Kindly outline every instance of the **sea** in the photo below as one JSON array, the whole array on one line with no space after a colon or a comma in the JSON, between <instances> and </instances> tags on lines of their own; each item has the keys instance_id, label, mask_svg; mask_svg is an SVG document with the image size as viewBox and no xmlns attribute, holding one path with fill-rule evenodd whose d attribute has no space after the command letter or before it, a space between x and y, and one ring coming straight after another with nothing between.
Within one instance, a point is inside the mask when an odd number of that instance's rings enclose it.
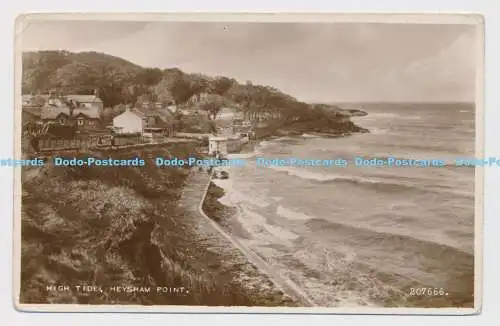
<instances>
[{"instance_id":1,"label":"sea","mask_svg":"<svg viewBox=\"0 0 500 326\"><path fill-rule=\"evenodd\" d=\"M419 307L472 306L474 292L474 168L448 165L440 167L366 167L354 166L304 167L256 166L254 158L351 159L357 156L368 158L397 158L443 160L450 163L456 158L475 157L475 109L473 104L363 104L368 116L352 118L353 122L371 131L335 139L305 134L295 137L282 137L260 142L252 153L233 154L231 158L246 158L246 167L229 167L229 179L215 181L226 193L219 201L224 205L236 208L237 213L233 218L242 231L233 235L266 261L271 269L297 285L319 306L332 307ZM358 108L362 105L352 105L346 108Z\"/></svg>"}]
</instances>

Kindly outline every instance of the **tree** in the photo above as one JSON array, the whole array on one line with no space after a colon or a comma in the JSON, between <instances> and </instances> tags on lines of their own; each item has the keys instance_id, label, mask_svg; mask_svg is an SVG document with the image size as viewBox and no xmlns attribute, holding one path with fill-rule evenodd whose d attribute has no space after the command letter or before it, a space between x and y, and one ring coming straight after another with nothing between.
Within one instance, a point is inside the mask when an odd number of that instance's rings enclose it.
<instances>
[{"instance_id":1,"label":"tree","mask_svg":"<svg viewBox=\"0 0 500 326\"><path fill-rule=\"evenodd\" d=\"M211 91L216 94L220 95L224 95L236 82L236 80L225 77L217 77L212 81L211 86Z\"/></svg>"},{"instance_id":2,"label":"tree","mask_svg":"<svg viewBox=\"0 0 500 326\"><path fill-rule=\"evenodd\" d=\"M76 62L64 66L56 70L52 78L52 83L58 87L63 89L67 93L73 93L80 90L82 88L86 87L90 88L91 86L99 83L101 77L98 71L93 67L86 63Z\"/></svg>"},{"instance_id":3,"label":"tree","mask_svg":"<svg viewBox=\"0 0 500 326\"><path fill-rule=\"evenodd\" d=\"M38 52L27 52L23 53L22 62L23 72L22 89L23 93L28 93L45 92L53 88L55 86L51 83L52 77L56 70L71 62L68 51L40 51Z\"/></svg>"},{"instance_id":4,"label":"tree","mask_svg":"<svg viewBox=\"0 0 500 326\"><path fill-rule=\"evenodd\" d=\"M116 114L112 107L106 107L108 108L104 108L102 115L103 122L107 124L110 123L112 123L114 117L121 113L122 112L118 113L118 109Z\"/></svg>"},{"instance_id":5,"label":"tree","mask_svg":"<svg viewBox=\"0 0 500 326\"><path fill-rule=\"evenodd\" d=\"M224 107L227 105L227 100L223 97L219 95L215 94L209 94L204 98L200 101L199 105L200 109L205 111L208 112L209 119L214 120L216 119L218 114L222 109Z\"/></svg>"},{"instance_id":6,"label":"tree","mask_svg":"<svg viewBox=\"0 0 500 326\"><path fill-rule=\"evenodd\" d=\"M184 104L194 93L193 89L192 84L188 76L178 69L171 69L165 71L163 77L159 83L154 87L154 93L160 98L173 98L176 104Z\"/></svg>"},{"instance_id":7,"label":"tree","mask_svg":"<svg viewBox=\"0 0 500 326\"><path fill-rule=\"evenodd\" d=\"M186 76L190 83L191 90L194 96L194 94L198 94L211 91L210 90L210 86L212 81L211 78L202 74L191 74Z\"/></svg>"},{"instance_id":8,"label":"tree","mask_svg":"<svg viewBox=\"0 0 500 326\"><path fill-rule=\"evenodd\" d=\"M146 85L151 86L157 85L163 77L163 73L160 69L156 68L145 68L145 69L139 72L136 77L136 81L137 83Z\"/></svg>"}]
</instances>

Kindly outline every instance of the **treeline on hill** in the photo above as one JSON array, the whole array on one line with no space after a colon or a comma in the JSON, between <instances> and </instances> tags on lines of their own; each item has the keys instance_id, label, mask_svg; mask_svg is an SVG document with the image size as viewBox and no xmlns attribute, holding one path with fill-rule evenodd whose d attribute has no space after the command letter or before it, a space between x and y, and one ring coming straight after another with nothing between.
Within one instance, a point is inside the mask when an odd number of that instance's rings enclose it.
<instances>
[{"instance_id":1,"label":"treeline on hill","mask_svg":"<svg viewBox=\"0 0 500 326\"><path fill-rule=\"evenodd\" d=\"M208 112L213 120L224 106L235 107L244 113L245 117L256 119L264 116L286 121L308 120L331 115L328 110L302 102L270 86L255 85L249 81L243 84L231 78L221 76L213 77L200 74L188 74L176 68L162 70L158 68L144 68L118 57L96 52L88 52L74 53L66 51L41 51L37 52L24 52L23 57L23 69L22 90L23 94L45 93L53 89L59 89L66 93L86 94L97 89L105 107L112 108L119 104L132 104L144 98L168 104L189 105L192 98L197 98L196 104L199 108Z\"/></svg>"}]
</instances>

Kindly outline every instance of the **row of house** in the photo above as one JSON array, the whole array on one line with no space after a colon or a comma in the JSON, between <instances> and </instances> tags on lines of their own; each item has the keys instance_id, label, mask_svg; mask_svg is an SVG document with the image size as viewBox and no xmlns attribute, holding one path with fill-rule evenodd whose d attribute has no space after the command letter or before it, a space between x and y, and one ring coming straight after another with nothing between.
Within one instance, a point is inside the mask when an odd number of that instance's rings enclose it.
<instances>
[{"instance_id":1,"label":"row of house","mask_svg":"<svg viewBox=\"0 0 500 326\"><path fill-rule=\"evenodd\" d=\"M50 122L56 123L62 125L69 125L77 127L80 129L94 129L103 128L102 123L103 103L97 93L93 95L62 95L52 92L47 95L23 95L22 100L23 123L41 122L45 123Z\"/></svg>"},{"instance_id":2,"label":"row of house","mask_svg":"<svg viewBox=\"0 0 500 326\"><path fill-rule=\"evenodd\" d=\"M150 133L154 132L166 135L172 135L176 129L181 116L183 124L202 125L202 120L208 120L207 114L196 110L183 108L172 105L167 106L162 103L140 98L136 105L127 105L121 104L112 109L106 109L107 113L111 113L111 117L107 114L108 119L104 119L104 110L103 103L96 90L93 95L77 95L73 94L63 95L54 91L49 94L43 95L22 95L23 124L38 123L49 123L74 127L79 130L91 131L96 130L111 130L116 133L121 134Z\"/></svg>"},{"instance_id":3,"label":"row of house","mask_svg":"<svg viewBox=\"0 0 500 326\"><path fill-rule=\"evenodd\" d=\"M84 130L91 134L95 131L109 132L116 135L135 135L152 136L156 134L163 136L174 136L179 129L179 124L192 126L189 128L182 128L191 132L219 134L219 136L209 136L209 154L216 155L236 151L242 146L243 142L252 138L252 126L236 113L234 109L226 108L221 111L218 117L221 122L218 128L213 121L209 121L207 112L200 110L197 104L198 98L193 99L185 106L166 105L146 99L141 99L133 105L120 104L113 108L107 108L105 117L103 102L99 97L97 92L91 95L76 95L72 94L64 95L52 92L47 95L23 96L23 123L47 123L70 127L76 132ZM227 135L221 126L227 126ZM28 133L31 126L27 126Z\"/></svg>"}]
</instances>

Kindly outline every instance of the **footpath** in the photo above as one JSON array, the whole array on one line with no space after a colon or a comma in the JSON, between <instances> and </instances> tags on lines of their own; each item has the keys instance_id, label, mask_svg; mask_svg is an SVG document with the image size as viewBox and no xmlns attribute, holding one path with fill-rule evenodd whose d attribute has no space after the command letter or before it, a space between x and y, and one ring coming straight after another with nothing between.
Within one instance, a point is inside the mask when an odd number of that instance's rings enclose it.
<instances>
[{"instance_id":1,"label":"footpath","mask_svg":"<svg viewBox=\"0 0 500 326\"><path fill-rule=\"evenodd\" d=\"M294 283L274 270L260 257L254 252L243 244L236 238L226 232L221 226L211 219L203 212L202 207L211 179L211 175L201 172L192 172L189 177L182 194L179 204L186 215L185 218L190 219L197 228L196 232L199 237L196 242L202 246L203 250L218 252L229 259L225 261L236 268L241 269L241 265L250 263L255 268L267 277L272 284L268 285L279 288L284 293L294 299L303 307L312 307L316 304Z\"/></svg>"}]
</instances>

